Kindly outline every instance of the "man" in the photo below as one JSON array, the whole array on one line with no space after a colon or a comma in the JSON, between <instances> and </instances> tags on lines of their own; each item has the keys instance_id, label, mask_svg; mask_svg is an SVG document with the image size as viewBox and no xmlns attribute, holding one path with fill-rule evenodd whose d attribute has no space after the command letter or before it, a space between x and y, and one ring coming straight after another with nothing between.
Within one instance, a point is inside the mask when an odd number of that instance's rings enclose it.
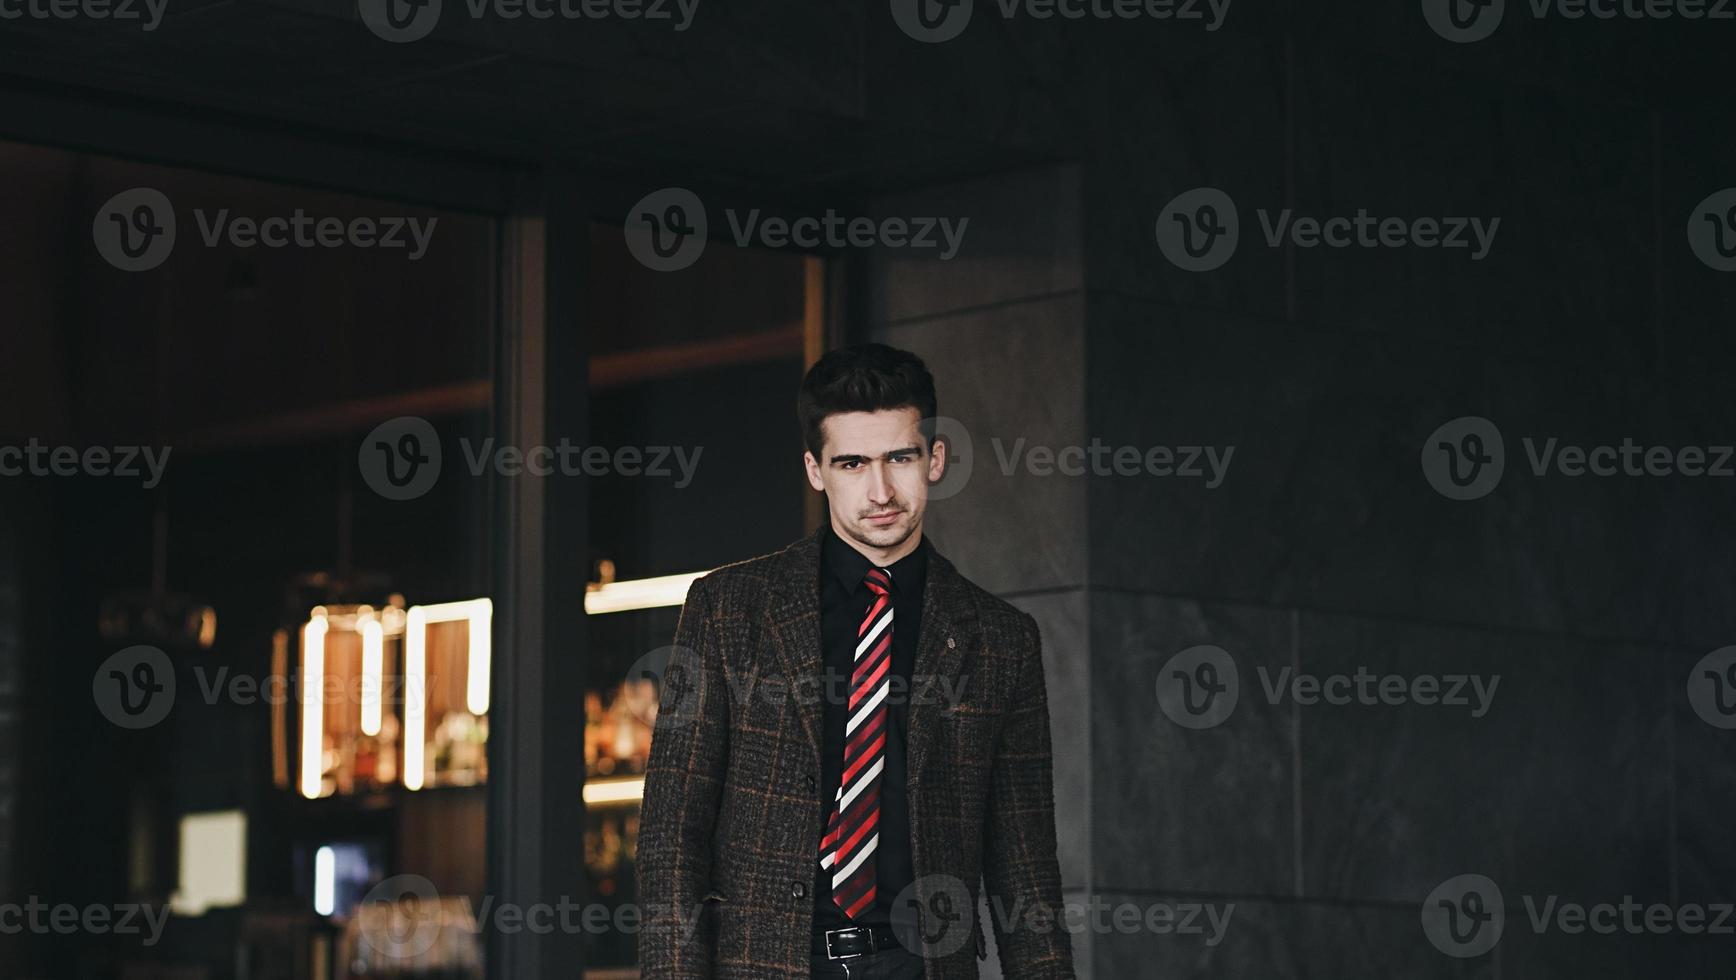
<instances>
[{"instance_id":1,"label":"man","mask_svg":"<svg viewBox=\"0 0 1736 980\"><path fill-rule=\"evenodd\" d=\"M945 444L934 436L936 401L932 377L917 356L882 345L869 344L830 352L810 369L797 396L809 482L827 501L827 526L778 552L718 569L692 583L679 619L647 773L637 857L645 920L641 933L641 976L647 980L813 978L961 980L974 977L987 947L976 911L983 886L1001 914L990 916L1006 978L1073 978L1069 938L1063 927L1054 822L1050 736L1038 630L1033 618L967 581L922 534L929 487L945 474Z\"/></svg>"}]
</instances>

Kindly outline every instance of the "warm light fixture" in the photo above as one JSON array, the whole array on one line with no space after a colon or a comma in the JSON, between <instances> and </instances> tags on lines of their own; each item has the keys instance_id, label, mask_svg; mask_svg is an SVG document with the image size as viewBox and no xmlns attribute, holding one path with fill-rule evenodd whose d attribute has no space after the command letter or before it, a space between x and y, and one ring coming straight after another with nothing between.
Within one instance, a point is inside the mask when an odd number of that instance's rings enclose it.
<instances>
[{"instance_id":1,"label":"warm light fixture","mask_svg":"<svg viewBox=\"0 0 1736 980\"><path fill-rule=\"evenodd\" d=\"M403 780L406 789L417 790L424 785L427 691L426 666L426 635L428 626L435 623L465 621L468 627L466 705L471 714L481 717L489 710L492 603L487 597L450 603L412 606L406 614L405 659L405 760Z\"/></svg>"},{"instance_id":2,"label":"warm light fixture","mask_svg":"<svg viewBox=\"0 0 1736 980\"><path fill-rule=\"evenodd\" d=\"M302 630L302 646L301 793L312 800L321 796L323 768L325 639L328 629L325 607L316 607Z\"/></svg>"},{"instance_id":3,"label":"warm light fixture","mask_svg":"<svg viewBox=\"0 0 1736 980\"><path fill-rule=\"evenodd\" d=\"M608 583L588 590L585 597L585 607L587 614L593 615L682 605L691 583L707 572L695 572Z\"/></svg>"},{"instance_id":4,"label":"warm light fixture","mask_svg":"<svg viewBox=\"0 0 1736 980\"><path fill-rule=\"evenodd\" d=\"M378 737L382 727L382 693L384 685L384 628L379 619L370 612L360 619L359 630L362 641L361 718L360 728L365 735Z\"/></svg>"},{"instance_id":5,"label":"warm light fixture","mask_svg":"<svg viewBox=\"0 0 1736 980\"><path fill-rule=\"evenodd\" d=\"M593 805L639 801L643 798L645 777L632 777L628 778L591 781L587 781L583 787L583 800L586 805Z\"/></svg>"}]
</instances>

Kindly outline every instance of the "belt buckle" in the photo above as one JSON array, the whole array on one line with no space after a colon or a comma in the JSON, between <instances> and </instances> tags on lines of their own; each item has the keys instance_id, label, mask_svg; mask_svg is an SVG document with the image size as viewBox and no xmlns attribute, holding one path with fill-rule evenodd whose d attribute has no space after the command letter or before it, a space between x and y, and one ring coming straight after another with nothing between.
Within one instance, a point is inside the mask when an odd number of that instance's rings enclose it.
<instances>
[{"instance_id":1,"label":"belt buckle","mask_svg":"<svg viewBox=\"0 0 1736 980\"><path fill-rule=\"evenodd\" d=\"M829 930L824 933L827 958L831 960L840 960L853 958L865 955L864 953L835 954L832 950L833 941L839 934L860 931L860 927L848 927L839 929ZM872 945L870 935L870 946Z\"/></svg>"}]
</instances>

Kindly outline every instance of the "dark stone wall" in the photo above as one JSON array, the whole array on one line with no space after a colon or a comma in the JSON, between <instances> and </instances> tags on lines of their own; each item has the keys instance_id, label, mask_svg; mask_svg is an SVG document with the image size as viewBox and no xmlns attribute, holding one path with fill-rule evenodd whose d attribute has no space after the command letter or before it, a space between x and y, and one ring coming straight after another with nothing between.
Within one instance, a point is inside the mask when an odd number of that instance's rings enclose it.
<instances>
[{"instance_id":1,"label":"dark stone wall","mask_svg":"<svg viewBox=\"0 0 1736 980\"><path fill-rule=\"evenodd\" d=\"M1236 7L1221 33L977 20L959 40L869 61L871 109L1054 154L1056 164L877 196L880 213L970 215L972 235L957 259L920 262L881 248L873 264L873 335L922 352L941 380L941 411L970 431L975 455L969 484L934 508L933 535L970 575L1034 613L1043 626L1058 758L1057 803L1069 900L1235 908L1220 941L1140 927L1076 934L1082 976L1346 976L1691 975L1711 969L1718 938L1622 929L1608 937L1533 926L1527 903L1729 903L1735 853L1716 830L1733 801L1724 786L1736 743L1689 707L1696 662L1734 635L1728 477L1535 475L1528 445L1728 445L1734 414L1717 379L1734 346L1719 317L1732 283L1697 258L1684 231L1697 202L1727 185L1728 137L1710 127L1703 66L1718 25L1538 22L1514 5L1491 40L1455 46L1432 33L1415 7L1307 24ZM1298 215L1501 219L1486 256L1439 248L1269 246L1260 222ZM1221 484L1177 476L1042 474L1002 458L1021 437L1029 445L1234 449ZM1222 267L1188 272L1165 259L1155 232L1168 201L1193 187L1218 187L1237 204L1241 241ZM1449 500L1426 479L1421 460L1436 428L1463 415L1487 417L1505 437L1504 477L1481 499ZM1420 917L1436 886L1467 873L1488 876L1507 902L1502 937L1491 952L1460 960L1431 944ZM1266 690L1281 678L1355 676L1359 669L1411 683L1495 684L1486 711L1432 704L1309 704ZM1240 701L1220 725L1192 730L1160 710L1171 657L1200 644L1223 649L1235 666Z\"/></svg>"}]
</instances>

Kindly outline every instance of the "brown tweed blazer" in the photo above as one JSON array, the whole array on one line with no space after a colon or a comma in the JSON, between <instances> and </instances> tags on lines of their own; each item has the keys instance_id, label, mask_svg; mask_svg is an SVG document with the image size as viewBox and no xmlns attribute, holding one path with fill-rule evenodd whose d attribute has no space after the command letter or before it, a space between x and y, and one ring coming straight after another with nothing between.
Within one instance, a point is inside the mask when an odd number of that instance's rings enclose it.
<instances>
[{"instance_id":1,"label":"brown tweed blazer","mask_svg":"<svg viewBox=\"0 0 1736 980\"><path fill-rule=\"evenodd\" d=\"M694 581L681 613L650 756L637 854L641 903L640 973L645 980L756 980L808 977L817 850L825 819L819 753L822 710L818 531L776 553L726 566ZM1033 618L968 581L931 549L910 696L908 763L911 846L919 907L935 912L924 918L928 980L974 979L986 946L976 909L984 888L1002 912L989 915L1006 978L1073 979L1071 948L1062 920L1054 822L1050 730L1038 629Z\"/></svg>"}]
</instances>

